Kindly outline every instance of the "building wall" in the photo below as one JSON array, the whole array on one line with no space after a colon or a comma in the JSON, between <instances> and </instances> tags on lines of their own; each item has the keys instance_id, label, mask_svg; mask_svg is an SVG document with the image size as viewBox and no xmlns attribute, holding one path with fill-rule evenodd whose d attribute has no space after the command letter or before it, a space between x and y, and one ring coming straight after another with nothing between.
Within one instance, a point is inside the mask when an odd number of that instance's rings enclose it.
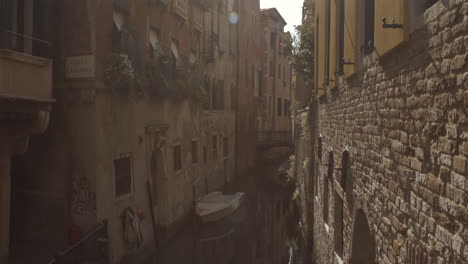
<instances>
[{"instance_id":1,"label":"building wall","mask_svg":"<svg viewBox=\"0 0 468 264\"><path fill-rule=\"evenodd\" d=\"M236 119L237 124L236 135L236 150L237 156L236 165L238 175L245 175L248 169L253 167L255 162L256 140L256 107L254 99L255 83L255 76L252 72L257 73L260 69L260 59L258 54L260 54L259 37L259 13L260 7L259 0L238 0L239 10L238 34L239 38L238 71L238 80Z\"/></svg>"},{"instance_id":2,"label":"building wall","mask_svg":"<svg viewBox=\"0 0 468 264\"><path fill-rule=\"evenodd\" d=\"M289 64L289 57L282 51L281 44L283 38L290 37L289 33L284 33L285 22L280 16L275 9L266 9L261 11L261 38L260 42L262 47L263 52L261 56L262 61L263 83L264 94L259 95L262 99L262 110L260 113L261 126L260 130L269 131L267 130L288 131L291 129L291 119L289 113L289 107L284 105L290 105L291 101L291 70ZM276 33L276 37L273 44L271 40L271 33Z\"/></svg>"},{"instance_id":3,"label":"building wall","mask_svg":"<svg viewBox=\"0 0 468 264\"><path fill-rule=\"evenodd\" d=\"M467 10L468 4L460 1L453 1L448 3L438 2L422 15L410 17L414 23L418 22L419 26L412 29L407 43L398 37L380 46L379 32L376 36L376 49L386 50L384 54L376 52L358 61L359 71L354 76L345 79L340 77L336 88L329 87L318 102L319 110L310 114L319 116L318 122L311 124L311 128L317 126L324 146L319 147L319 136L315 135L313 147L321 151L321 160L313 177L318 187L314 193L314 241L313 258L316 263L390 263L462 263L468 260L466 240L467 212L466 188L468 159L467 144L467 100L468 96L466 35L468 22ZM348 167L341 161L345 150L349 151ZM323 79L323 60L319 59L319 79ZM323 10L320 6L317 14L322 25ZM381 25L376 14L376 31L381 32ZM323 35L320 31L318 42L323 45ZM329 160L330 150L333 154L333 160ZM342 242L343 254L338 251ZM407 9L399 11L410 14ZM343 176L343 168L348 168Z\"/></svg>"},{"instance_id":4,"label":"building wall","mask_svg":"<svg viewBox=\"0 0 468 264\"><path fill-rule=\"evenodd\" d=\"M77 224L85 233L100 221L108 219L110 259L112 263L117 263L126 255L144 256L147 251L154 253L154 240L151 219L151 209L154 209L158 238L162 246L188 221L193 209L194 200L208 192L222 189L234 176L236 139L235 134L235 115L230 92L238 77L234 54L219 51L218 43L213 53L214 61L207 62L204 70L209 81L224 80L224 109L215 110L211 104L204 108L193 100L150 94L147 87L143 85L130 90L127 94L114 91L106 84L104 76L109 56L113 51L112 42L113 10L117 5L111 0L89 2L64 1L60 3L61 20L57 48L57 63L54 67L54 93L57 97L57 106L49 135L41 139L44 146L52 155L41 155L41 150L29 155L24 162L37 169L37 174L47 175L46 179L61 179L60 193L70 193L63 208L59 210L65 220L65 224ZM130 55L138 74L145 74L144 70L150 59L149 28L159 28L161 45L170 49L172 40L178 39L180 54L199 56L202 61L196 28L192 20L192 6L187 0L187 17L175 17L173 6L153 5L146 1L113 1L124 3L136 45ZM124 243L121 216L123 211L130 206L145 216L140 223L144 243L135 251L128 249ZM131 194L116 198L114 162L121 155L129 155L131 159ZM94 73L90 76L77 78L67 75L66 61L73 56L92 56L91 63L94 67ZM182 169L174 171L174 145L181 145ZM217 7L205 6L204 11L219 14L220 19L227 18L227 7L223 5L219 12ZM198 161L193 163L192 150L192 141L198 142ZM59 226L55 231L60 238L66 237L67 227ZM158 205L150 206L147 182L151 183L152 199ZM49 164L62 163L47 171L39 164ZM224 34L221 39L226 40L227 27L220 27L218 34ZM213 98L212 85L207 88L208 102ZM214 156L213 136L217 136L217 156ZM62 241L54 250L66 247L66 241ZM224 156L224 142L228 143L227 154ZM208 158L204 161L204 147Z\"/></svg>"}]
</instances>

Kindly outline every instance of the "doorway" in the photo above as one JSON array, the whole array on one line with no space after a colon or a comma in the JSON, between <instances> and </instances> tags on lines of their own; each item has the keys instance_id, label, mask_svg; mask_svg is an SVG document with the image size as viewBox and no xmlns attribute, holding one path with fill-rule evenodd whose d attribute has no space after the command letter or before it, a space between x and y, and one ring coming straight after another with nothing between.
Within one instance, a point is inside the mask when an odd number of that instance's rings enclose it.
<instances>
[{"instance_id":1,"label":"doorway","mask_svg":"<svg viewBox=\"0 0 468 264\"><path fill-rule=\"evenodd\" d=\"M353 231L352 249L352 253L350 263L353 264L375 264L375 242L370 230L366 215L362 209L359 209L356 214Z\"/></svg>"},{"instance_id":2,"label":"doorway","mask_svg":"<svg viewBox=\"0 0 468 264\"><path fill-rule=\"evenodd\" d=\"M28 152L23 155L12 158L11 163L11 188L9 260L11 264L32 263L46 263L52 259L56 252L68 245L68 229L70 221L68 210L68 201L66 183L66 177L49 168L53 167L49 154L43 152L48 148L38 147L43 144L32 140Z\"/></svg>"}]
</instances>

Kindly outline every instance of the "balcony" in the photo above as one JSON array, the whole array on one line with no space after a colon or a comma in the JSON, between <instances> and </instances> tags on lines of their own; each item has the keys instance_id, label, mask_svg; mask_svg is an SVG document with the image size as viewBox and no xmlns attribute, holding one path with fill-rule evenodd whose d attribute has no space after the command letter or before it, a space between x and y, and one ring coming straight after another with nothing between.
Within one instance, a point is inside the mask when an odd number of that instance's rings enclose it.
<instances>
[{"instance_id":1,"label":"balcony","mask_svg":"<svg viewBox=\"0 0 468 264\"><path fill-rule=\"evenodd\" d=\"M2 33L0 30L0 97L12 99L19 99L43 102L52 102L52 61L46 57L50 48L50 44L42 40L23 35L13 32L4 30Z\"/></svg>"},{"instance_id":2,"label":"balcony","mask_svg":"<svg viewBox=\"0 0 468 264\"><path fill-rule=\"evenodd\" d=\"M291 135L291 131L257 131L257 146L266 148L271 147L281 147L286 146L284 147L292 146L293 144L292 136Z\"/></svg>"},{"instance_id":3,"label":"balcony","mask_svg":"<svg viewBox=\"0 0 468 264\"><path fill-rule=\"evenodd\" d=\"M202 6L204 9L208 9L216 6L216 4L218 4L220 0L193 0L193 2L198 4Z\"/></svg>"}]
</instances>

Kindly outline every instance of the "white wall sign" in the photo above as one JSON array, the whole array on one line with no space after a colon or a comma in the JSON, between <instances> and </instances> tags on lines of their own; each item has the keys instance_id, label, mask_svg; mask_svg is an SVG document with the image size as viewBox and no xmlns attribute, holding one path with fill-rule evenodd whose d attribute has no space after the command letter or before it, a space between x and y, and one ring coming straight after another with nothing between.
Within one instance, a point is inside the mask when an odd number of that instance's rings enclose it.
<instances>
[{"instance_id":1,"label":"white wall sign","mask_svg":"<svg viewBox=\"0 0 468 264\"><path fill-rule=\"evenodd\" d=\"M66 59L66 78L93 78L94 76L95 69L94 64L95 66L94 56L92 55L88 55L84 56L80 56L68 57Z\"/></svg>"}]
</instances>

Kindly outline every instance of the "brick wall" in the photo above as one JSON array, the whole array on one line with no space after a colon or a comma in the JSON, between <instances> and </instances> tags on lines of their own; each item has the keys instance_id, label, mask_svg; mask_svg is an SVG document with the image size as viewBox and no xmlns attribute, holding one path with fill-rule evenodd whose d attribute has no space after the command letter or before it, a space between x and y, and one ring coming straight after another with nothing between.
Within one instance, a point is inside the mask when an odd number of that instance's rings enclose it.
<instances>
[{"instance_id":1,"label":"brick wall","mask_svg":"<svg viewBox=\"0 0 468 264\"><path fill-rule=\"evenodd\" d=\"M468 3L461 1L447 1L438 3L426 12L424 26L412 33L409 41L383 57L377 54L363 59L362 70L347 80L340 80L336 88L328 90L319 100L318 129L323 141L322 160L318 162L318 173L310 173L319 186L311 192L316 198L307 197L314 200L313 253L315 263L366 263L366 258L379 263L463 263L468 260L468 194L468 64L467 60L468 36ZM336 254L336 221L343 221L343 255ZM344 188L339 182L342 171L342 154L346 147L349 151L350 159ZM324 223L324 183L328 179L329 193L328 225ZM343 219L335 219L335 206L343 205ZM328 152L333 151L333 167L330 174ZM297 160L303 160L311 153L303 152ZM312 148L317 149L318 133ZM315 121L310 126L312 131L318 125Z\"/></svg>"}]
</instances>

